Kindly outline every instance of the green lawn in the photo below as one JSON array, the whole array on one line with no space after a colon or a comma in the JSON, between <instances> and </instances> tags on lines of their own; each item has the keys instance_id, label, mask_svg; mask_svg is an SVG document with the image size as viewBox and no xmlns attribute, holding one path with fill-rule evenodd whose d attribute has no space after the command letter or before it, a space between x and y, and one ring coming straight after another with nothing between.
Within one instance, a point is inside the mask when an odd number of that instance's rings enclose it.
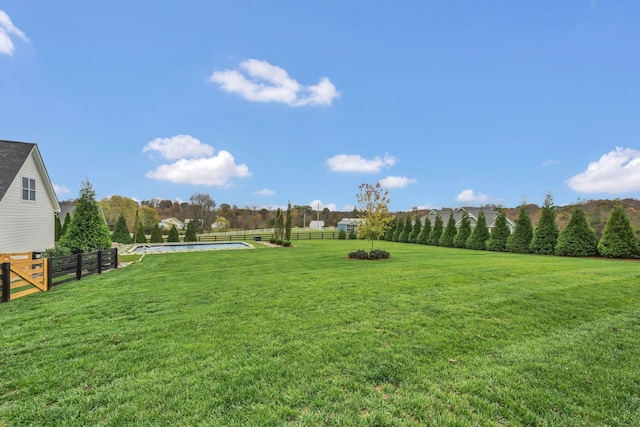
<instances>
[{"instance_id":1,"label":"green lawn","mask_svg":"<svg viewBox=\"0 0 640 427\"><path fill-rule=\"evenodd\" d=\"M152 255L127 267L0 305L0 425L111 426L235 426L342 425L383 426L451 425L456 426L546 425L551 426L640 425L640 262L517 255L384 242L375 245L392 253L387 261L357 261L345 259L349 251L368 248L368 241L294 241L295 248L266 248Z\"/></svg>"}]
</instances>

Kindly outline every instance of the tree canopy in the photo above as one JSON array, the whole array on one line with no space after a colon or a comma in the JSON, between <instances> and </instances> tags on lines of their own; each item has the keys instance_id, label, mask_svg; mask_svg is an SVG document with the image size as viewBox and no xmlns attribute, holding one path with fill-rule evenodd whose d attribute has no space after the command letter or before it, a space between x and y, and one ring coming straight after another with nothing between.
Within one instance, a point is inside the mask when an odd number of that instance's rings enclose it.
<instances>
[{"instance_id":1,"label":"tree canopy","mask_svg":"<svg viewBox=\"0 0 640 427\"><path fill-rule=\"evenodd\" d=\"M359 234L365 239L371 241L371 247L373 251L373 241L383 236L388 226L395 217L389 213L388 207L390 200L387 189L382 189L380 182L375 185L364 183L359 186L360 191L356 196L359 208L358 211L362 222L359 227Z\"/></svg>"}]
</instances>

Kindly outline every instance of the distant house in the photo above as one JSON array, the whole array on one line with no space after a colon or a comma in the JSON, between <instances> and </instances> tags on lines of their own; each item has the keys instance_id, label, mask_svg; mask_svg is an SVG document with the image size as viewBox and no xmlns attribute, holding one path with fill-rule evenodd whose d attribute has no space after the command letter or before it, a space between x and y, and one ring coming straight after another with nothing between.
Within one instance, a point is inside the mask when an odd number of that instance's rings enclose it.
<instances>
[{"instance_id":1,"label":"distant house","mask_svg":"<svg viewBox=\"0 0 640 427\"><path fill-rule=\"evenodd\" d=\"M163 219L159 222L159 227L165 230L169 230L174 224L176 227L176 229L180 230L184 230L186 227L186 223L174 217Z\"/></svg>"},{"instance_id":2,"label":"distant house","mask_svg":"<svg viewBox=\"0 0 640 427\"><path fill-rule=\"evenodd\" d=\"M362 219L360 218L343 218L342 220L337 223L338 230L342 230L348 233L352 232L352 231L357 233L358 226L362 223Z\"/></svg>"},{"instance_id":3,"label":"distant house","mask_svg":"<svg viewBox=\"0 0 640 427\"><path fill-rule=\"evenodd\" d=\"M459 227L465 213L469 215L472 230L476 225L480 211L484 212L488 228L490 230L494 227L498 212L497 209L490 207L485 208L473 207L463 207L455 209L451 209L433 210L421 218L422 225L425 223L426 218L428 217L432 226L438 213L441 217L445 227L448 222L450 216L453 215L457 229ZM515 228L515 223L507 217L506 219L507 225L510 231L513 232Z\"/></svg>"},{"instance_id":4,"label":"distant house","mask_svg":"<svg viewBox=\"0 0 640 427\"><path fill-rule=\"evenodd\" d=\"M316 230L322 229L326 226L325 225L324 221L320 221L312 220L314 221L310 221L309 228L312 229L318 229Z\"/></svg>"},{"instance_id":5,"label":"distant house","mask_svg":"<svg viewBox=\"0 0 640 427\"><path fill-rule=\"evenodd\" d=\"M36 144L0 140L0 253L31 252L40 252L55 246L55 214L60 211L60 206L40 153Z\"/></svg>"}]
</instances>

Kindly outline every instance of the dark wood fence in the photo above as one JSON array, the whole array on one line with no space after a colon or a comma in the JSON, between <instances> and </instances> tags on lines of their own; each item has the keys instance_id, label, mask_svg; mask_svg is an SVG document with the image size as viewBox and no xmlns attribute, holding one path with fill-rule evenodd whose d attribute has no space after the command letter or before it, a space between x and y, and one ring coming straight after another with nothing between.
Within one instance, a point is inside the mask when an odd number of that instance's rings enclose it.
<instances>
[{"instance_id":1,"label":"dark wood fence","mask_svg":"<svg viewBox=\"0 0 640 427\"><path fill-rule=\"evenodd\" d=\"M81 253L72 255L40 259L36 254L29 254L28 259L13 259L5 258L7 262L0 263L0 301L5 302L36 292L49 290L55 286L72 281L79 280L89 275L100 274L104 271L117 268L118 264L118 257L117 248L113 248L89 253ZM44 265L40 268L38 262Z\"/></svg>"}]
</instances>

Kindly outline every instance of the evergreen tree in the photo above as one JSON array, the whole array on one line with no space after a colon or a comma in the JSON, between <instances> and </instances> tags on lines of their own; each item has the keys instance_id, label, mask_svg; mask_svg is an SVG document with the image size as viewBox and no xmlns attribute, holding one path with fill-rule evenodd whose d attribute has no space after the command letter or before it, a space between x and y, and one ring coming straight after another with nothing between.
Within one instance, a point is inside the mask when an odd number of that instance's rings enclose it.
<instances>
[{"instance_id":1,"label":"evergreen tree","mask_svg":"<svg viewBox=\"0 0 640 427\"><path fill-rule=\"evenodd\" d=\"M397 218L396 225L392 239L392 241L397 242L399 241L400 234L401 234L404 228L404 223L401 218Z\"/></svg>"},{"instance_id":2,"label":"evergreen tree","mask_svg":"<svg viewBox=\"0 0 640 427\"><path fill-rule=\"evenodd\" d=\"M173 224L170 229L168 235L167 242L180 242L179 233L176 226Z\"/></svg>"},{"instance_id":3,"label":"evergreen tree","mask_svg":"<svg viewBox=\"0 0 640 427\"><path fill-rule=\"evenodd\" d=\"M54 216L54 242L58 242L61 236L62 227L59 216L57 214L55 215Z\"/></svg>"},{"instance_id":4,"label":"evergreen tree","mask_svg":"<svg viewBox=\"0 0 640 427\"><path fill-rule=\"evenodd\" d=\"M490 236L486 243L486 249L492 251L503 252L507 251L506 247L507 241L511 234L510 230L507 223L507 219L505 213L499 208L494 225L490 232Z\"/></svg>"},{"instance_id":5,"label":"evergreen tree","mask_svg":"<svg viewBox=\"0 0 640 427\"><path fill-rule=\"evenodd\" d=\"M399 237L398 241L403 243L407 243L408 241L409 236L412 230L411 217L412 216L408 215L406 217L404 226L402 231Z\"/></svg>"},{"instance_id":6,"label":"evergreen tree","mask_svg":"<svg viewBox=\"0 0 640 427\"><path fill-rule=\"evenodd\" d=\"M581 257L586 256L594 256L598 254L597 246L598 242L595 232L588 224L584 210L578 206L573 211L566 227L559 234L558 240L555 249L555 254L563 256Z\"/></svg>"},{"instance_id":7,"label":"evergreen tree","mask_svg":"<svg viewBox=\"0 0 640 427\"><path fill-rule=\"evenodd\" d=\"M481 250L485 250L487 249L486 245L490 235L485 216L484 211L481 210L479 214L476 226L467 240L466 245L467 249Z\"/></svg>"},{"instance_id":8,"label":"evergreen tree","mask_svg":"<svg viewBox=\"0 0 640 427\"><path fill-rule=\"evenodd\" d=\"M640 255L640 248L629 219L621 204L617 204L612 211L608 219L604 230L603 235L598 244L598 251L603 256L613 258L632 258Z\"/></svg>"},{"instance_id":9,"label":"evergreen tree","mask_svg":"<svg viewBox=\"0 0 640 427\"><path fill-rule=\"evenodd\" d=\"M408 238L408 242L411 243L417 243L417 237L419 234L421 230L422 226L421 221L419 216L416 216L416 218L414 222L412 230Z\"/></svg>"},{"instance_id":10,"label":"evergreen tree","mask_svg":"<svg viewBox=\"0 0 640 427\"><path fill-rule=\"evenodd\" d=\"M472 232L470 219L468 213L465 213L462 218L461 222L454 239L454 247L461 248L466 248L466 244L468 239Z\"/></svg>"},{"instance_id":11,"label":"evergreen tree","mask_svg":"<svg viewBox=\"0 0 640 427\"><path fill-rule=\"evenodd\" d=\"M534 232L530 247L532 253L541 254L554 254L559 234L559 231L556 222L556 212L550 192L545 198L540 219L537 224Z\"/></svg>"},{"instance_id":12,"label":"evergreen tree","mask_svg":"<svg viewBox=\"0 0 640 427\"><path fill-rule=\"evenodd\" d=\"M86 181L81 184L79 199L76 202L73 219L66 233L61 237L60 242L61 246L65 247L74 252L85 252L110 248L112 243L108 227L95 199L95 193L90 182Z\"/></svg>"},{"instance_id":13,"label":"evergreen tree","mask_svg":"<svg viewBox=\"0 0 640 427\"><path fill-rule=\"evenodd\" d=\"M388 241L392 241L393 240L393 236L397 226L397 220L395 221L391 221L385 233L384 240Z\"/></svg>"},{"instance_id":14,"label":"evergreen tree","mask_svg":"<svg viewBox=\"0 0 640 427\"><path fill-rule=\"evenodd\" d=\"M72 218L69 212L67 212L65 216L64 222L60 233L60 238L62 238L67 232L69 228L72 221Z\"/></svg>"},{"instance_id":15,"label":"evergreen tree","mask_svg":"<svg viewBox=\"0 0 640 427\"><path fill-rule=\"evenodd\" d=\"M438 246L440 243L440 239L443 233L444 229L444 224L442 218L438 212L434 221L434 225L429 235L428 244L431 245Z\"/></svg>"},{"instance_id":16,"label":"evergreen tree","mask_svg":"<svg viewBox=\"0 0 640 427\"><path fill-rule=\"evenodd\" d=\"M291 237L292 218L291 217L291 203L289 202L288 201L287 216L285 223L284 240L286 241L290 241Z\"/></svg>"},{"instance_id":17,"label":"evergreen tree","mask_svg":"<svg viewBox=\"0 0 640 427\"><path fill-rule=\"evenodd\" d=\"M130 232L129 232L124 213L121 213L114 228L114 230L111 236L112 241L117 242L123 244L130 244L132 240Z\"/></svg>"},{"instance_id":18,"label":"evergreen tree","mask_svg":"<svg viewBox=\"0 0 640 427\"><path fill-rule=\"evenodd\" d=\"M519 215L515 222L515 229L513 233L507 240L506 247L508 252L515 253L531 253L530 247L533 236L533 228L530 217L528 213L526 205L523 205L519 211Z\"/></svg>"},{"instance_id":19,"label":"evergreen tree","mask_svg":"<svg viewBox=\"0 0 640 427\"><path fill-rule=\"evenodd\" d=\"M284 223L282 210L279 208L277 208L275 219L274 236L277 242L282 242L284 237Z\"/></svg>"},{"instance_id":20,"label":"evergreen tree","mask_svg":"<svg viewBox=\"0 0 640 427\"><path fill-rule=\"evenodd\" d=\"M425 245L428 244L429 237L431 230L431 223L429 217L425 217L425 222L421 229L420 233L418 235L417 239L417 243Z\"/></svg>"},{"instance_id":21,"label":"evergreen tree","mask_svg":"<svg viewBox=\"0 0 640 427\"><path fill-rule=\"evenodd\" d=\"M197 236L194 221L189 221L186 228L186 234L185 232L184 242L197 242Z\"/></svg>"},{"instance_id":22,"label":"evergreen tree","mask_svg":"<svg viewBox=\"0 0 640 427\"><path fill-rule=\"evenodd\" d=\"M142 223L139 223L138 229L135 234L134 239L134 243L148 243Z\"/></svg>"},{"instance_id":23,"label":"evergreen tree","mask_svg":"<svg viewBox=\"0 0 640 427\"><path fill-rule=\"evenodd\" d=\"M155 223L155 224L151 232L150 241L150 243L164 243L164 240L162 232L158 223Z\"/></svg>"},{"instance_id":24,"label":"evergreen tree","mask_svg":"<svg viewBox=\"0 0 640 427\"><path fill-rule=\"evenodd\" d=\"M442 235L439 242L440 246L447 247L454 247L454 239L457 232L457 229L455 224L455 220L452 212L451 212L446 226Z\"/></svg>"}]
</instances>

